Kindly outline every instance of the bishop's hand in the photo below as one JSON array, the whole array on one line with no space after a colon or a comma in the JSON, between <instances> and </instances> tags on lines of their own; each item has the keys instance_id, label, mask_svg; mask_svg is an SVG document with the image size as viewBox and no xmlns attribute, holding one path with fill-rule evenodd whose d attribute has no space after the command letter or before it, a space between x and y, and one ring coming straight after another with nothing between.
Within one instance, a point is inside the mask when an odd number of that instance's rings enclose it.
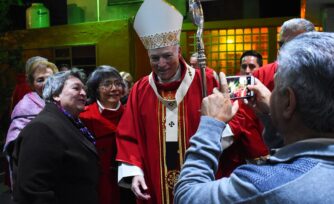
<instances>
[{"instance_id":1,"label":"bishop's hand","mask_svg":"<svg viewBox=\"0 0 334 204\"><path fill-rule=\"evenodd\" d=\"M143 200L148 200L152 197L147 193L148 188L146 184L145 180L143 176L137 175L138 176L134 176L132 180L131 189L132 191L138 199Z\"/></svg>"}]
</instances>

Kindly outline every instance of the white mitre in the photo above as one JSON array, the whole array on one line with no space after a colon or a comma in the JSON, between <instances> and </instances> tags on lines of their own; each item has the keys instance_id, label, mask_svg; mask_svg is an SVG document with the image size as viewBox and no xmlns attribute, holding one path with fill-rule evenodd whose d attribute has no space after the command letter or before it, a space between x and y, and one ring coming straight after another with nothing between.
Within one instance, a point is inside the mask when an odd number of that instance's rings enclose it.
<instances>
[{"instance_id":1,"label":"white mitre","mask_svg":"<svg viewBox=\"0 0 334 204\"><path fill-rule=\"evenodd\" d=\"M179 44L182 25L183 17L179 11L175 7L168 3L163 0L145 0L139 9L136 15L134 23L134 28L140 38L146 49L153 49L170 46L174 45Z\"/></svg>"}]
</instances>

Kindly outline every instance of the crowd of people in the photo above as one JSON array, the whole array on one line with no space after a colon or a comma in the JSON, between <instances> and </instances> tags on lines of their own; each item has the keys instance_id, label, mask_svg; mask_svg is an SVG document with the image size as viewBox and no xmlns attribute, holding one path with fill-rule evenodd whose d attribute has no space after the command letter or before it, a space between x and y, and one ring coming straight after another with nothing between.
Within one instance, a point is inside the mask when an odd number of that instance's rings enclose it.
<instances>
[{"instance_id":1,"label":"crowd of people","mask_svg":"<svg viewBox=\"0 0 334 204\"><path fill-rule=\"evenodd\" d=\"M198 53L193 54L188 65L181 54L180 39L183 17L175 8L163 1L144 1L134 20L134 28L147 51L152 73L135 82L131 74L108 65L101 65L87 75L84 70L63 65L58 67L39 55L26 61L26 77L30 87L17 98L12 110L11 121L3 151L8 159L13 200L18 203L103 204L132 203L160 204L179 203L334 203L334 196L330 194L333 187L334 131L333 101L334 55L334 34L314 31L314 26L310 21L298 18L288 20L281 26L279 42L280 46L277 61L263 66L262 55L254 50L247 50L240 56L240 76L254 76L254 83L243 87L255 93L250 97L231 100L225 73L216 74L211 68L206 68L203 76L197 62ZM208 97L202 97L202 88L207 88ZM201 78L206 77L206 87L201 86Z\"/></svg>"},{"instance_id":2,"label":"crowd of people","mask_svg":"<svg viewBox=\"0 0 334 204\"><path fill-rule=\"evenodd\" d=\"M4 149L9 164L10 182L14 202L20 203L125 203L135 203L135 199L129 190L119 188L117 184L117 164L115 160L116 148L116 127L125 108L120 99L127 96L125 90L130 89L116 68L105 65L97 67L87 78L84 70L73 67L59 72L57 66L41 56L36 56L27 60L26 67L26 76L30 89L15 106L12 112L12 121L9 128Z\"/></svg>"}]
</instances>

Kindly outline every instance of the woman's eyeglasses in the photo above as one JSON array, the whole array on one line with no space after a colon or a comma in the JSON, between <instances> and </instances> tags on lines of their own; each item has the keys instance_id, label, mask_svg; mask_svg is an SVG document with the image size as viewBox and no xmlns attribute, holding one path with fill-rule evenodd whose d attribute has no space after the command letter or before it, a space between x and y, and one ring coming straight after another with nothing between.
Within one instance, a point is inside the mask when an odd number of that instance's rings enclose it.
<instances>
[{"instance_id":1,"label":"woman's eyeglasses","mask_svg":"<svg viewBox=\"0 0 334 204\"><path fill-rule=\"evenodd\" d=\"M105 88L112 88L110 87L115 86L117 88L119 88L123 86L123 83L122 82L117 80L115 81L108 80L103 82L98 86L101 86Z\"/></svg>"}]
</instances>

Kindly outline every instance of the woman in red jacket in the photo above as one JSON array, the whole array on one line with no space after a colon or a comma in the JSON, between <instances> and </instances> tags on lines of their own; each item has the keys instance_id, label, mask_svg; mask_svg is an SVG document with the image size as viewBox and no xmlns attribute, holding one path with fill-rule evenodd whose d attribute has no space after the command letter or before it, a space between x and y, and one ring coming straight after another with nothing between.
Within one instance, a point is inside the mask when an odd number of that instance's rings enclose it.
<instances>
[{"instance_id":1,"label":"woman in red jacket","mask_svg":"<svg viewBox=\"0 0 334 204\"><path fill-rule=\"evenodd\" d=\"M89 104L85 107L85 111L80 114L80 118L96 138L96 146L100 159L100 171L99 188L98 186L100 204L114 204L124 202L120 200L120 190L117 184L117 165L115 161L116 149L116 134L115 136L116 128L124 110L124 108L121 104L120 100L123 94L125 85L122 78L119 73L118 70L110 66L103 65L96 68L89 77L86 84L88 88Z\"/></svg>"}]
</instances>

